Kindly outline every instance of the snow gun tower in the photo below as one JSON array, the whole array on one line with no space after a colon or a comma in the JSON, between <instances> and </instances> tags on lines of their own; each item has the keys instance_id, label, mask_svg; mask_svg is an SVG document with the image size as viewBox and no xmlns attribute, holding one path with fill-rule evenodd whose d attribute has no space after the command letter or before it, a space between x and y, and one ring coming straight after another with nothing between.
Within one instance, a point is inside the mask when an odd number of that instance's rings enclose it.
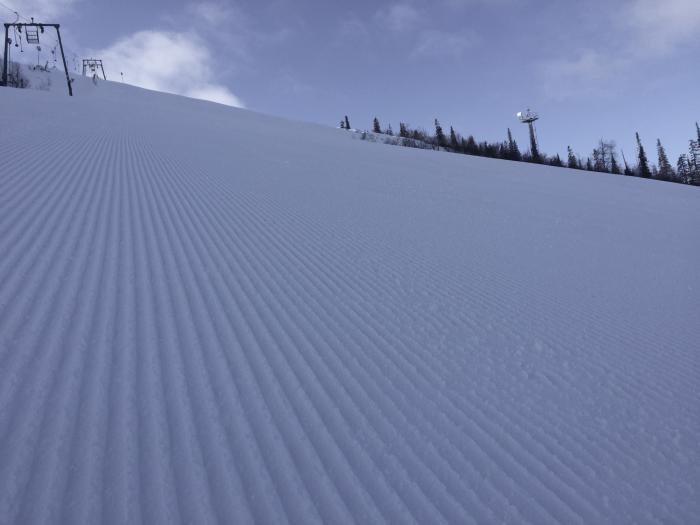
<instances>
[{"instance_id":1,"label":"snow gun tower","mask_svg":"<svg viewBox=\"0 0 700 525\"><path fill-rule=\"evenodd\" d=\"M10 27L15 33L16 38L21 39L22 32L24 29L24 37L27 44L34 44L38 46L40 43L40 35L45 33L45 28L50 27L55 28L57 35L65 73L69 96L73 96L71 81L69 75L60 33L60 24L44 23L35 23L33 17L30 23L22 23L17 21L10 23L4 23L5 35L3 54L3 63L2 78L0 85L4 86L8 86L8 73L10 48L12 41L9 36ZM17 41L14 46L18 46Z\"/></svg>"},{"instance_id":2,"label":"snow gun tower","mask_svg":"<svg viewBox=\"0 0 700 525\"><path fill-rule=\"evenodd\" d=\"M106 80L105 72L103 66L102 59L96 59L92 58L88 59L82 59L82 73L84 77L88 69L92 75L96 74L98 70L101 70L104 80Z\"/></svg>"},{"instance_id":3,"label":"snow gun tower","mask_svg":"<svg viewBox=\"0 0 700 525\"><path fill-rule=\"evenodd\" d=\"M529 128L531 156L533 161L540 161L540 155L538 147L536 132L534 124L539 118L539 115L529 109L524 112L518 112L516 115L521 123L527 124Z\"/></svg>"}]
</instances>

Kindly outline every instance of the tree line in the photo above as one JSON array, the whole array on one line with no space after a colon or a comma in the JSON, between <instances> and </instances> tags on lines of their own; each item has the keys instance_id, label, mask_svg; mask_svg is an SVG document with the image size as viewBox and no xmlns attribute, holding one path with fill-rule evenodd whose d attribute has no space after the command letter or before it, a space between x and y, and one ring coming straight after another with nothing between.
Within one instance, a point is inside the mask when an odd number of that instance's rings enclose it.
<instances>
[{"instance_id":1,"label":"tree line","mask_svg":"<svg viewBox=\"0 0 700 525\"><path fill-rule=\"evenodd\" d=\"M629 163L623 152L619 156L615 141L601 139L591 153L584 158L575 154L571 146L567 146L567 157L564 161L559 154L551 156L539 151L536 142L532 136L529 151L522 152L508 127L505 141L499 142L478 141L471 135L465 137L450 126L448 134L436 118L434 122L434 132L429 132L420 128L413 128L401 121L397 134L390 125L383 127L376 116L373 120L371 133L375 136L384 136L383 142L404 146L440 150L463 154L522 162L536 163L545 165L590 171L640 177L691 185L700 186L700 125L695 124L696 137L689 140L688 153L681 154L674 166L670 161L659 138L656 142L657 163L650 163L638 132L635 134L637 147L635 157ZM352 130L349 119L346 115L340 122L340 129ZM369 132L363 131L363 139Z\"/></svg>"}]
</instances>

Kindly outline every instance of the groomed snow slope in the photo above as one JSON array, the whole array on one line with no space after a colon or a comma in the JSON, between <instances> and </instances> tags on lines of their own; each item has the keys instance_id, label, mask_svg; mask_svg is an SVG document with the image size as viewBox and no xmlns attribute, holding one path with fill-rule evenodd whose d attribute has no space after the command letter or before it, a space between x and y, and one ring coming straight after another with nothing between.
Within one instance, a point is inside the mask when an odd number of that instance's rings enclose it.
<instances>
[{"instance_id":1,"label":"groomed snow slope","mask_svg":"<svg viewBox=\"0 0 700 525\"><path fill-rule=\"evenodd\" d=\"M350 523L570 523L694 522L700 514L700 190L679 185L364 143L344 132L116 84L76 82L75 98L0 87L0 511L0 523Z\"/></svg>"}]
</instances>

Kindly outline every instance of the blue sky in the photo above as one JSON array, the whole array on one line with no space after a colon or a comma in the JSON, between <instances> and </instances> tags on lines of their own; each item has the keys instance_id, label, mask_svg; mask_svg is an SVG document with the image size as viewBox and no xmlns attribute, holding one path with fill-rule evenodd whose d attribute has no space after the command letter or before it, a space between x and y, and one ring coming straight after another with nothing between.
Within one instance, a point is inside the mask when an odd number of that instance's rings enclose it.
<instances>
[{"instance_id":1,"label":"blue sky","mask_svg":"<svg viewBox=\"0 0 700 525\"><path fill-rule=\"evenodd\" d=\"M526 128L516 121L515 112L530 106L542 115L538 130L543 151L564 154L568 143L581 155L588 155L599 138L614 139L630 158L634 155L634 131L639 130L652 159L658 136L674 159L685 150L700 114L700 37L700 0L512 0L354 1L288 0L226 1L0 0L24 15L62 23L69 59L92 55L104 59L108 77L116 80L123 71L127 83L219 101L279 116L334 125L347 113L354 127L369 127L374 116L398 129L399 120L430 130L434 118L466 135L473 134L479 140L502 140L510 125L523 149L527 144ZM11 21L14 15L0 6L1 17Z\"/></svg>"}]
</instances>

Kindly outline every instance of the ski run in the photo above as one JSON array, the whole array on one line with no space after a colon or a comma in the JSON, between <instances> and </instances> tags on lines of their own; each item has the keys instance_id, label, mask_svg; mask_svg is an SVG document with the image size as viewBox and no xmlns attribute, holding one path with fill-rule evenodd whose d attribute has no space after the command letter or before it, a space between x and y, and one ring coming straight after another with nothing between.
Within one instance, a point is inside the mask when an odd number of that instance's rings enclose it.
<instances>
[{"instance_id":1,"label":"ski run","mask_svg":"<svg viewBox=\"0 0 700 525\"><path fill-rule=\"evenodd\" d=\"M73 99L57 79L51 91L0 88L0 474L0 524L189 523L562 523L694 523L700 512L700 192L694 187L353 141L352 133L112 83L77 80Z\"/></svg>"}]
</instances>

